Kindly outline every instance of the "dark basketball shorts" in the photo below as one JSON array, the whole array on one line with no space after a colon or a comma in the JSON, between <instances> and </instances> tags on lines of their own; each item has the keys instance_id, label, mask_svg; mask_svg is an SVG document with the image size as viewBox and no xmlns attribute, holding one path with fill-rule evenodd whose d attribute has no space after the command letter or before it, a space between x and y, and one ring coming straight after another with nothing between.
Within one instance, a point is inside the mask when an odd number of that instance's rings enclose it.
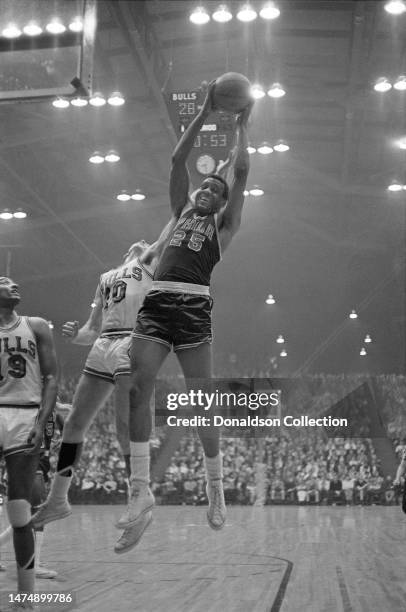
<instances>
[{"instance_id":1,"label":"dark basketball shorts","mask_svg":"<svg viewBox=\"0 0 406 612\"><path fill-rule=\"evenodd\" d=\"M193 348L201 344L212 342L212 335L211 312L214 300L208 295L199 295L157 290L152 290L147 295L138 313L136 325L132 337L155 341L163 344L169 348L173 347L175 352L186 349Z\"/></svg>"}]
</instances>

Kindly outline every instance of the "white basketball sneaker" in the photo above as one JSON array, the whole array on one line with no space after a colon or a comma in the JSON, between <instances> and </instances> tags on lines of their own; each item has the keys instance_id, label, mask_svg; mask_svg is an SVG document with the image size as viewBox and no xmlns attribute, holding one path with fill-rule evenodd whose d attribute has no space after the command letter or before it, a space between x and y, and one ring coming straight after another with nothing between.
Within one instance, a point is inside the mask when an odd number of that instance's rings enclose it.
<instances>
[{"instance_id":1,"label":"white basketball sneaker","mask_svg":"<svg viewBox=\"0 0 406 612\"><path fill-rule=\"evenodd\" d=\"M223 483L221 479L217 479L215 480L209 480L206 486L206 491L209 502L209 505L207 513L207 519L210 527L215 530L219 530L224 527L226 519L226 508L223 487Z\"/></svg>"},{"instance_id":2,"label":"white basketball sneaker","mask_svg":"<svg viewBox=\"0 0 406 612\"><path fill-rule=\"evenodd\" d=\"M148 485L139 486L136 482L131 483L131 491L127 510L116 523L116 527L119 529L126 529L132 527L142 515L152 510L155 503L155 499Z\"/></svg>"}]
</instances>

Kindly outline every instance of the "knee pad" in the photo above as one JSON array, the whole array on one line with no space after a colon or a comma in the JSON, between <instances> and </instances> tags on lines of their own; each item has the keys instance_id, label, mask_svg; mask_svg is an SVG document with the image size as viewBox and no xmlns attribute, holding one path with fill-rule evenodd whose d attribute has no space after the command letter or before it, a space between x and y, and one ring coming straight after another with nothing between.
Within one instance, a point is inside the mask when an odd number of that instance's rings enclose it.
<instances>
[{"instance_id":1,"label":"knee pad","mask_svg":"<svg viewBox=\"0 0 406 612\"><path fill-rule=\"evenodd\" d=\"M7 501L6 506L9 520L10 524L13 528L19 528L24 527L30 523L31 519L31 505L27 500L23 499L16 499Z\"/></svg>"}]
</instances>

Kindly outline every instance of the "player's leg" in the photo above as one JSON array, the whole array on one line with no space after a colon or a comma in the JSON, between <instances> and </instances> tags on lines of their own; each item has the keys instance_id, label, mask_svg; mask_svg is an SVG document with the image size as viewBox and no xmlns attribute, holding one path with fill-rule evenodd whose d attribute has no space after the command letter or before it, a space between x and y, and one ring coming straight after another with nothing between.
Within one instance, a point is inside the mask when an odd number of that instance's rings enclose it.
<instances>
[{"instance_id":1,"label":"player's leg","mask_svg":"<svg viewBox=\"0 0 406 612\"><path fill-rule=\"evenodd\" d=\"M160 368L169 351L169 347L163 343L133 337L130 351L131 367L130 409L129 420L131 461L130 499L128 509L124 516L118 521L117 526L127 529L135 524L142 514L147 513L154 506L154 498L149 488L150 476L150 463L149 442L152 426L152 418L150 404L150 400L153 392L155 379Z\"/></svg>"},{"instance_id":2,"label":"player's leg","mask_svg":"<svg viewBox=\"0 0 406 612\"><path fill-rule=\"evenodd\" d=\"M38 510L40 506L46 499L46 490L44 472L47 473L49 468L49 458L41 455L40 457L39 468L35 475L32 493L31 508L32 514L35 514ZM37 578L52 579L57 576L57 571L42 566L40 560L44 534L44 527L42 526L35 530L35 557L36 561L35 574Z\"/></svg>"},{"instance_id":3,"label":"player's leg","mask_svg":"<svg viewBox=\"0 0 406 612\"><path fill-rule=\"evenodd\" d=\"M49 522L66 517L72 512L67 497L69 488L72 480L74 467L78 464L85 435L96 414L108 398L113 389L113 384L105 379L84 373L81 377L73 399L72 409L64 425L62 442L58 457L57 470L47 500L33 517L33 522L36 528Z\"/></svg>"},{"instance_id":4,"label":"player's leg","mask_svg":"<svg viewBox=\"0 0 406 612\"><path fill-rule=\"evenodd\" d=\"M10 452L5 454L6 465L8 474L8 498L7 507L8 517L13 530L13 538L17 567L18 592L31 593L35 591L35 540L34 531L31 519L31 500L33 484L38 463L39 455L28 455L23 452L15 453Z\"/></svg>"},{"instance_id":5,"label":"player's leg","mask_svg":"<svg viewBox=\"0 0 406 612\"><path fill-rule=\"evenodd\" d=\"M207 493L209 501L209 507L207 515L209 525L214 529L219 530L225 525L226 511L222 480L223 476L222 467L222 459L219 446L220 437L218 428L212 425L198 428L198 434L204 448L207 485ZM178 349L176 353L184 374L188 388L195 388L196 380L204 392L211 392L212 360L211 344L207 341L195 347ZM214 413L212 409L209 417L213 417Z\"/></svg>"}]
</instances>

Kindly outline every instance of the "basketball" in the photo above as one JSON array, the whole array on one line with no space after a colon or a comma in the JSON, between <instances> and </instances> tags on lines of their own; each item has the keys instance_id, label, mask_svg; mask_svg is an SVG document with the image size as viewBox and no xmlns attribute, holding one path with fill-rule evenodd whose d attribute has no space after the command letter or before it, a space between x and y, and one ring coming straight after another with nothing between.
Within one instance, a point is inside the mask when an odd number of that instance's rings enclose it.
<instances>
[{"instance_id":1,"label":"basketball","mask_svg":"<svg viewBox=\"0 0 406 612\"><path fill-rule=\"evenodd\" d=\"M216 108L230 112L237 113L243 110L251 100L250 91L251 85L249 80L243 74L232 72L228 72L217 78L215 84L213 100Z\"/></svg>"}]
</instances>

